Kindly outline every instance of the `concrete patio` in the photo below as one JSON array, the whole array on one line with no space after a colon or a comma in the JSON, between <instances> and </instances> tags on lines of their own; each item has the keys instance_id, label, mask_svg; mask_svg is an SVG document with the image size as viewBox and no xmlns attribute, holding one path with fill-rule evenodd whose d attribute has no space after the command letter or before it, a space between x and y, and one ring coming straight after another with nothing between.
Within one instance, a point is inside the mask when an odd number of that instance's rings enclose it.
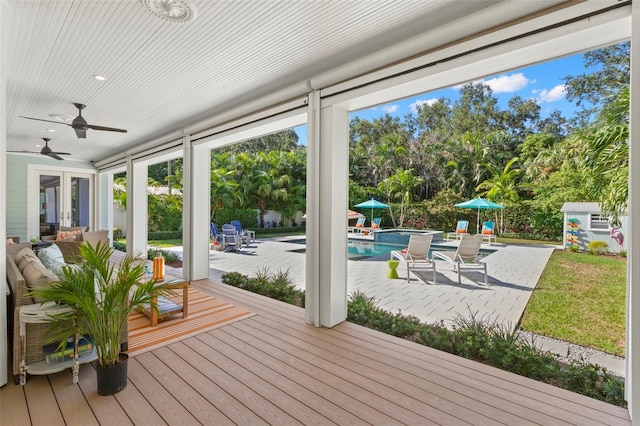
<instances>
[{"instance_id":1,"label":"concrete patio","mask_svg":"<svg viewBox=\"0 0 640 426\"><path fill-rule=\"evenodd\" d=\"M380 307L392 311L415 316L427 323L442 321L448 326L452 325L455 317L459 314L467 316L471 312L477 316L514 328L517 324L536 285L555 247L548 245L535 246L494 244L490 246L483 244L483 248L489 248L496 251L483 259L488 265L489 286L478 285L483 282L483 274L478 271L463 272L461 285L458 284L457 275L446 262L437 261L437 284L433 285L432 272L420 272L418 277L412 273L410 283L406 279L406 268L398 267L399 279L387 279L388 267L385 256L366 260L348 261L348 293L360 290L377 299ZM261 269L268 268L273 272L288 270L295 285L303 291L305 287L305 269L304 254L299 252L303 245L273 240L258 240L237 252L210 251L211 279L218 281L224 273L235 271L251 276ZM454 250L457 242L446 243L438 240L437 245L450 245Z\"/></svg>"}]
</instances>

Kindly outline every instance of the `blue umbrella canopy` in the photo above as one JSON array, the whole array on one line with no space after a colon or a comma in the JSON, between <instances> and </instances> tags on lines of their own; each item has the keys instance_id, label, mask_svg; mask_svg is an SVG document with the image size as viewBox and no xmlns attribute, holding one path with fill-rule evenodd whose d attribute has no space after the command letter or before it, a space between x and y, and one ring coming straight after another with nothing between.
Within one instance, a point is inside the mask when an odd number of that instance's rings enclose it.
<instances>
[{"instance_id":1,"label":"blue umbrella canopy","mask_svg":"<svg viewBox=\"0 0 640 426\"><path fill-rule=\"evenodd\" d=\"M504 208L504 206L479 197L477 198L460 203L456 204L455 207L464 208L472 208L478 210L477 221L477 233L481 232L480 231L480 226L479 222L480 212L481 209L500 209Z\"/></svg>"},{"instance_id":2,"label":"blue umbrella canopy","mask_svg":"<svg viewBox=\"0 0 640 426\"><path fill-rule=\"evenodd\" d=\"M358 204L353 207L362 208L371 208L371 220L373 223L373 209L378 208L387 208L390 206L372 198L372 199L366 201Z\"/></svg>"}]
</instances>

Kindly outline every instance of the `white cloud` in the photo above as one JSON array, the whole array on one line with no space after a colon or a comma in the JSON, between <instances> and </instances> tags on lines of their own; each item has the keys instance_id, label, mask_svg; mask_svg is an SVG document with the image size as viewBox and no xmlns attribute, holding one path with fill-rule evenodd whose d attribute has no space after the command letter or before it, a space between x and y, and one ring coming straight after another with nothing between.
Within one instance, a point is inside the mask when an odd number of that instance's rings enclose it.
<instances>
[{"instance_id":1,"label":"white cloud","mask_svg":"<svg viewBox=\"0 0 640 426\"><path fill-rule=\"evenodd\" d=\"M430 98L432 99L421 100L417 100L414 102L410 104L410 109L412 113L417 114L418 112L418 108L421 106L426 104L426 105L430 106L437 102L439 100L436 98Z\"/></svg>"},{"instance_id":2,"label":"white cloud","mask_svg":"<svg viewBox=\"0 0 640 426\"><path fill-rule=\"evenodd\" d=\"M399 106L397 105L384 105L382 108L385 113L391 114L397 111L397 110Z\"/></svg>"},{"instance_id":3,"label":"white cloud","mask_svg":"<svg viewBox=\"0 0 640 426\"><path fill-rule=\"evenodd\" d=\"M547 103L558 101L565 98L566 94L565 85L558 85L549 90L545 89L541 90L534 90L533 93L538 95L536 99L538 103L548 102Z\"/></svg>"},{"instance_id":4,"label":"white cloud","mask_svg":"<svg viewBox=\"0 0 640 426\"><path fill-rule=\"evenodd\" d=\"M487 85L492 89L493 93L509 93L518 91L525 87L531 80L527 78L521 73L509 75L502 75L488 80L484 80L483 83Z\"/></svg>"}]
</instances>

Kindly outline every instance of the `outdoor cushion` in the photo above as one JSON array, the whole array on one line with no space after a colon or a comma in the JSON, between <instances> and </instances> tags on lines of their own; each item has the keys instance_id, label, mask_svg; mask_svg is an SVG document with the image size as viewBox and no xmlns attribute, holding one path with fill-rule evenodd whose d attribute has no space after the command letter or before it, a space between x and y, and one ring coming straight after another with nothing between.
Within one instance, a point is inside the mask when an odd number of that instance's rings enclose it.
<instances>
[{"instance_id":1,"label":"outdoor cushion","mask_svg":"<svg viewBox=\"0 0 640 426\"><path fill-rule=\"evenodd\" d=\"M24 247L15 257L15 262L18 267L18 268L21 272L22 270L27 261L28 262L30 258L33 258L37 259L37 257L31 248L32 247Z\"/></svg>"},{"instance_id":2,"label":"outdoor cushion","mask_svg":"<svg viewBox=\"0 0 640 426\"><path fill-rule=\"evenodd\" d=\"M56 274L46 268L38 258L34 256L35 257L24 257L25 261L21 272L30 291L38 288L43 288L52 282L56 282L59 280ZM41 303L45 301L40 298L33 297L33 298L36 303Z\"/></svg>"},{"instance_id":3,"label":"outdoor cushion","mask_svg":"<svg viewBox=\"0 0 640 426\"><path fill-rule=\"evenodd\" d=\"M75 241L77 237L77 235L83 232L78 229L79 230L67 231L57 231L57 234L56 241Z\"/></svg>"},{"instance_id":4,"label":"outdoor cushion","mask_svg":"<svg viewBox=\"0 0 640 426\"><path fill-rule=\"evenodd\" d=\"M38 256L44 267L45 267L56 275L57 277L62 278L63 276L62 267L66 265L63 255L61 251L57 245L53 244L54 245L44 248L39 251Z\"/></svg>"}]
</instances>

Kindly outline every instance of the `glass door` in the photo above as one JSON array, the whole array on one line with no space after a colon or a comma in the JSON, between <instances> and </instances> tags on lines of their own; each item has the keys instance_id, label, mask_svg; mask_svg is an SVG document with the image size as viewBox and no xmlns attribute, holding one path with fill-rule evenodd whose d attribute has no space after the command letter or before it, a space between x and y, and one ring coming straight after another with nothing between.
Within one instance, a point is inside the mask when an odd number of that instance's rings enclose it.
<instances>
[{"instance_id":1,"label":"glass door","mask_svg":"<svg viewBox=\"0 0 640 426\"><path fill-rule=\"evenodd\" d=\"M37 236L41 239L45 236L55 235L61 226L78 226L93 227L94 213L94 174L60 171L44 171L37 171L38 193L37 203L38 217L38 231Z\"/></svg>"},{"instance_id":2,"label":"glass door","mask_svg":"<svg viewBox=\"0 0 640 426\"><path fill-rule=\"evenodd\" d=\"M41 239L45 236L55 235L60 226L61 204L61 191L62 173L50 174L39 174L39 201L38 205L39 209L39 233L38 237Z\"/></svg>"}]
</instances>

